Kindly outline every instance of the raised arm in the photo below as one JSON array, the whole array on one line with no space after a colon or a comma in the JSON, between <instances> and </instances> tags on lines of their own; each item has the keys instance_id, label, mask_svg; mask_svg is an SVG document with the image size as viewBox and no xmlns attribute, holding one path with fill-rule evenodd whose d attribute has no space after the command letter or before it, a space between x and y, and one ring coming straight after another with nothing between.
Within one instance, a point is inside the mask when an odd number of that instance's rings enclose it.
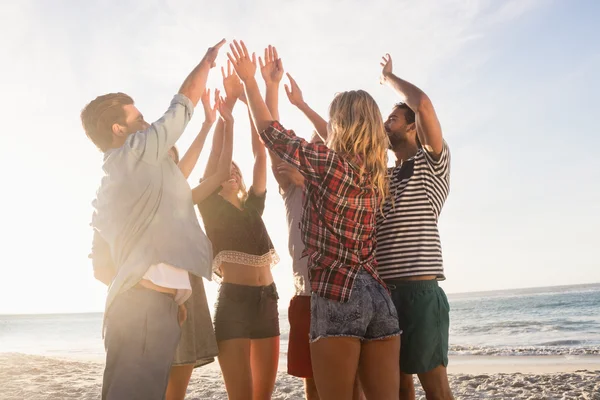
<instances>
[{"instance_id":1,"label":"raised arm","mask_svg":"<svg viewBox=\"0 0 600 400\"><path fill-rule=\"evenodd\" d=\"M221 135L222 137L220 141L222 145L219 158L217 162L215 171L212 175L206 176L198 186L192 190L192 197L194 204L198 204L210 195L226 180L230 177L231 166L233 147L233 128L234 122L231 110L233 110L227 105L232 103L221 98L218 102L218 108L223 129L219 131L215 131L215 135Z\"/></svg>"},{"instance_id":2,"label":"raised arm","mask_svg":"<svg viewBox=\"0 0 600 400\"><path fill-rule=\"evenodd\" d=\"M221 71L223 79L223 84L226 95L225 105L228 109L233 110L235 104L240 96L243 92L243 87L239 79L233 70L229 61L227 64L227 74L222 66ZM217 168L223 146L222 145L224 122L222 118L219 118L215 130L211 151L203 177L206 178L214 174Z\"/></svg>"},{"instance_id":3,"label":"raised arm","mask_svg":"<svg viewBox=\"0 0 600 400\"><path fill-rule=\"evenodd\" d=\"M179 93L190 99L195 107L205 91L209 70L215 66L215 63L219 50L225 42L225 39L222 40L214 46L209 48L201 61L188 76L184 81L180 88Z\"/></svg>"},{"instance_id":4,"label":"raised arm","mask_svg":"<svg viewBox=\"0 0 600 400\"><path fill-rule=\"evenodd\" d=\"M210 89L207 89L200 99L202 103L205 115L205 119L200 131L189 148L179 162L178 166L186 179L188 178L195 166L198 160L208 134L216 119L216 114L219 97L219 90L215 90L215 104L214 108L210 106Z\"/></svg>"},{"instance_id":5,"label":"raised arm","mask_svg":"<svg viewBox=\"0 0 600 400\"><path fill-rule=\"evenodd\" d=\"M129 135L126 143L138 158L150 163L160 162L180 137L192 116L194 108L205 89L208 74L214 63L220 47L225 43L224 39L209 49L204 57L184 81L178 93L173 99L169 108L161 118L152 124L145 130Z\"/></svg>"},{"instance_id":6,"label":"raised arm","mask_svg":"<svg viewBox=\"0 0 600 400\"><path fill-rule=\"evenodd\" d=\"M237 74L244 84L244 88L249 108L251 112L255 127L259 133L267 129L274 120L266 104L261 95L255 76L257 66L255 53L250 59L247 48L243 42L239 43L235 41L230 47L231 51L228 55L228 57L234 67Z\"/></svg>"},{"instance_id":7,"label":"raised arm","mask_svg":"<svg viewBox=\"0 0 600 400\"><path fill-rule=\"evenodd\" d=\"M415 112L417 133L419 139L425 150L438 160L443 150L443 140L441 126L432 103L428 96L420 89L414 85L400 78L393 74L391 55L387 54L381 60L382 71L380 80L382 84L386 84L392 88L395 92L404 97L407 105Z\"/></svg>"},{"instance_id":8,"label":"raised arm","mask_svg":"<svg viewBox=\"0 0 600 400\"><path fill-rule=\"evenodd\" d=\"M321 139L325 142L327 138L327 122L316 112L311 108L308 105L304 100L302 92L297 83L288 72L287 76L290 82L289 87L286 83L284 86L290 103L295 106L304 113L306 117L310 120Z\"/></svg>"},{"instance_id":9,"label":"raised arm","mask_svg":"<svg viewBox=\"0 0 600 400\"><path fill-rule=\"evenodd\" d=\"M279 111L278 107L279 101L279 89L281 80L283 76L283 65L274 46L269 45L265 50L264 61L259 56L260 71L266 86L265 102L273 119L279 120ZM271 162L271 167L273 174L281 189L285 191L290 184L289 175L280 173L279 166L285 163L275 154L271 151L268 151Z\"/></svg>"}]
</instances>

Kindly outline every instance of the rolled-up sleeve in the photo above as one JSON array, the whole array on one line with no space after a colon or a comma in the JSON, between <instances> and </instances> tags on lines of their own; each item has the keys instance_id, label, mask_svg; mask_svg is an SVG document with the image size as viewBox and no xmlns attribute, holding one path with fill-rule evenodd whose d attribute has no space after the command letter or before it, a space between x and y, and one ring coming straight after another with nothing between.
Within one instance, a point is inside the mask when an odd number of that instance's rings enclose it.
<instances>
[{"instance_id":1,"label":"rolled-up sleeve","mask_svg":"<svg viewBox=\"0 0 600 400\"><path fill-rule=\"evenodd\" d=\"M331 171L333 166L339 164L340 161L335 153L324 145L310 143L303 139L296 136L292 130L287 130L276 121L273 121L269 127L260 133L260 135L266 147L277 155L284 161L295 166L306 178L314 182L319 181Z\"/></svg>"},{"instance_id":2,"label":"rolled-up sleeve","mask_svg":"<svg viewBox=\"0 0 600 400\"><path fill-rule=\"evenodd\" d=\"M157 162L167 155L170 148L175 144L182 134L192 117L194 110L193 102L185 96L181 94L176 94L173 99L168 109L162 117L151 125L146 130L135 133L129 136L127 143L133 152L142 160L152 163Z\"/></svg>"}]
</instances>

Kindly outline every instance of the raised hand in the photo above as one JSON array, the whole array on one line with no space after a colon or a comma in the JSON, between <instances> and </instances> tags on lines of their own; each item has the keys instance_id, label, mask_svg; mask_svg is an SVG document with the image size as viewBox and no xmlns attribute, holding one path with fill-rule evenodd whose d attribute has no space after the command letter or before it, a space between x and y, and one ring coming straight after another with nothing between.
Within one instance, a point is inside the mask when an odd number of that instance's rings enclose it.
<instances>
[{"instance_id":1,"label":"raised hand","mask_svg":"<svg viewBox=\"0 0 600 400\"><path fill-rule=\"evenodd\" d=\"M239 78L236 74L232 69L232 65L229 60L227 63L227 71L226 73L224 67L221 67L223 82L224 89L227 97L233 99L238 99L244 93L244 89L242 84Z\"/></svg>"},{"instance_id":2,"label":"raised hand","mask_svg":"<svg viewBox=\"0 0 600 400\"><path fill-rule=\"evenodd\" d=\"M226 100L221 97L220 96L217 107L220 116L223 121L228 122L230 123L234 121L233 114L232 116L232 111L227 105L225 101Z\"/></svg>"},{"instance_id":3,"label":"raised hand","mask_svg":"<svg viewBox=\"0 0 600 400\"><path fill-rule=\"evenodd\" d=\"M238 42L234 39L233 44L230 44L230 51L227 55L240 79L244 82L255 77L257 66L255 53L250 57L249 53L243 41Z\"/></svg>"},{"instance_id":4,"label":"raised hand","mask_svg":"<svg viewBox=\"0 0 600 400\"><path fill-rule=\"evenodd\" d=\"M280 82L283 76L283 71L284 73L282 62L278 55L276 48L270 45L265 50L264 59L264 63L262 58L259 57L259 62L260 66L261 74L266 84L276 84Z\"/></svg>"},{"instance_id":5,"label":"raised hand","mask_svg":"<svg viewBox=\"0 0 600 400\"><path fill-rule=\"evenodd\" d=\"M214 107L211 107L210 102L210 89L208 89L202 94L201 100L203 107L205 115L205 123L212 124L216 121L216 116L219 97L219 90L215 88L215 103Z\"/></svg>"},{"instance_id":6,"label":"raised hand","mask_svg":"<svg viewBox=\"0 0 600 400\"><path fill-rule=\"evenodd\" d=\"M384 84L389 76L392 75L393 71L392 59L390 55L391 54L386 54L386 55L382 57L382 61L380 63L381 68L382 66L382 70L380 78L380 84Z\"/></svg>"},{"instance_id":7,"label":"raised hand","mask_svg":"<svg viewBox=\"0 0 600 400\"><path fill-rule=\"evenodd\" d=\"M211 68L215 67L216 65L216 59L218 55L218 53L221 47L226 43L226 39L223 39L215 45L211 47L209 47L204 56L201 62L208 64Z\"/></svg>"},{"instance_id":8,"label":"raised hand","mask_svg":"<svg viewBox=\"0 0 600 400\"><path fill-rule=\"evenodd\" d=\"M284 86L286 93L291 104L298 107L304 103L303 95L301 90L295 81L289 73L286 73L287 76L290 82L290 85L286 84Z\"/></svg>"}]
</instances>

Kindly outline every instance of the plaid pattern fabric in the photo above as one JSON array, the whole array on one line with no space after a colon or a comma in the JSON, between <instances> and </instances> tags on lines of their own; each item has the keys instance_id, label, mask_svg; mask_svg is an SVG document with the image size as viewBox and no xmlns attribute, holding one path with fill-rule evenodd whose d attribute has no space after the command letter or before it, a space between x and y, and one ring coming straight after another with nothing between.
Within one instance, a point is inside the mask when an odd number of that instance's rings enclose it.
<instances>
[{"instance_id":1,"label":"plaid pattern fabric","mask_svg":"<svg viewBox=\"0 0 600 400\"><path fill-rule=\"evenodd\" d=\"M341 302L347 302L350 296L354 280L358 272L363 268L385 287L376 270L375 252L376 240L375 231L379 197L375 192L368 176L360 176L358 169L326 146L321 144L313 144L295 135L293 131L285 129L275 120L268 128L260 134L267 148L275 153L283 160L297 167L305 178L306 190L304 200L304 208L300 226L307 256L312 291L322 297Z\"/></svg>"}]
</instances>

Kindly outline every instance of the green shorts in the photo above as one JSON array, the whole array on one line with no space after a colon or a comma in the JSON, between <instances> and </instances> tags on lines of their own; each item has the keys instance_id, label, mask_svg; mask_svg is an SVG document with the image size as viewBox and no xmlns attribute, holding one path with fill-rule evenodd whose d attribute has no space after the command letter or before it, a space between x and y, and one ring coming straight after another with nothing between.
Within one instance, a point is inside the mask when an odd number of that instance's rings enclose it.
<instances>
[{"instance_id":1,"label":"green shorts","mask_svg":"<svg viewBox=\"0 0 600 400\"><path fill-rule=\"evenodd\" d=\"M391 292L392 300L396 307L399 321L400 328L403 332L401 338L400 371L407 374L418 374L427 372L441 365L448 366L449 311L449 305L446 295L436 280L418 281L392 280L385 281Z\"/></svg>"}]
</instances>

